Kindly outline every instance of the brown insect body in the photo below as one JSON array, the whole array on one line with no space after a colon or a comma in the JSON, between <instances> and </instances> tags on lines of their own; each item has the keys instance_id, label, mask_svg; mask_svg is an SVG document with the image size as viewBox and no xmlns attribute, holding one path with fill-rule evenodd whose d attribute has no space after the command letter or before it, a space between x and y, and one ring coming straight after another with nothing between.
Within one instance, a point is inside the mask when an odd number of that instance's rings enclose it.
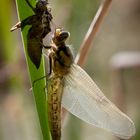
<instances>
[{"instance_id":1,"label":"brown insect body","mask_svg":"<svg viewBox=\"0 0 140 140\"><path fill-rule=\"evenodd\" d=\"M69 34L70 33L66 32L57 30L56 31L55 35L53 39L54 46L52 51L50 55L51 60L52 64L52 71L49 79L48 82L47 91L48 89L48 111L49 117L50 127L52 138L52 140L60 140L61 134L61 102L63 90L64 85L64 81L63 76L65 76L69 71L70 67L73 62L73 56L69 47L67 45L66 47L65 40L68 38Z\"/></svg>"},{"instance_id":2,"label":"brown insect body","mask_svg":"<svg viewBox=\"0 0 140 140\"><path fill-rule=\"evenodd\" d=\"M27 51L29 56L31 60L35 65L37 69L38 69L40 65L42 52L42 48L46 46L43 45L43 39L51 30L50 23L52 19L52 16L50 12L47 7L47 1L43 0L39 0L37 3L35 8L32 7L28 0L26 0L27 4L31 7L35 14L31 16L30 16L18 23L10 29L13 31L17 29L17 28L21 28L22 31L26 25L31 25L31 26L28 31L27 38Z\"/></svg>"}]
</instances>

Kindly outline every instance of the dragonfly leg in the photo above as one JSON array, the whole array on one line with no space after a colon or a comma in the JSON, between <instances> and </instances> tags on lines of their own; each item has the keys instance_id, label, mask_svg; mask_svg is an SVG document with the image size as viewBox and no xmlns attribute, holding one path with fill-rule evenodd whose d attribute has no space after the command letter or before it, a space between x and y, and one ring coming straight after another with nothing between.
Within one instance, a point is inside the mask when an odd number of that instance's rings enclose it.
<instances>
[{"instance_id":1,"label":"dragonfly leg","mask_svg":"<svg viewBox=\"0 0 140 140\"><path fill-rule=\"evenodd\" d=\"M10 30L11 32L19 28L21 28L21 22L19 22L13 26Z\"/></svg>"},{"instance_id":2,"label":"dragonfly leg","mask_svg":"<svg viewBox=\"0 0 140 140\"><path fill-rule=\"evenodd\" d=\"M42 44L45 49L51 49L51 46L46 46Z\"/></svg>"},{"instance_id":3,"label":"dragonfly leg","mask_svg":"<svg viewBox=\"0 0 140 140\"><path fill-rule=\"evenodd\" d=\"M36 18L36 16L34 15L32 16L30 16L25 19L21 21L20 21L13 26L10 30L11 32L19 28L21 28L22 31L26 25L32 25L34 21Z\"/></svg>"},{"instance_id":4,"label":"dragonfly leg","mask_svg":"<svg viewBox=\"0 0 140 140\"><path fill-rule=\"evenodd\" d=\"M34 86L34 85L36 82L41 80L45 78L49 79L50 76L52 72L52 60L50 54L48 58L49 58L49 68L50 66L49 73L48 74L37 79L33 81L32 86L33 88Z\"/></svg>"},{"instance_id":5,"label":"dragonfly leg","mask_svg":"<svg viewBox=\"0 0 140 140\"><path fill-rule=\"evenodd\" d=\"M51 75L52 71L52 59L50 55L49 55L48 59L49 57L49 73L47 74Z\"/></svg>"}]
</instances>

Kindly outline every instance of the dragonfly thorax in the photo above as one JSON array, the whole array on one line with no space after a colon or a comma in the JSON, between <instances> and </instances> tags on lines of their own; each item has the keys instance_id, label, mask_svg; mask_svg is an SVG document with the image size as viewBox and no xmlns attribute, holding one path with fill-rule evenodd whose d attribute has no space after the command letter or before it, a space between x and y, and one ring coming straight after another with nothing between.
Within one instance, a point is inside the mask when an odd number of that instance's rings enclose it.
<instances>
[{"instance_id":1,"label":"dragonfly thorax","mask_svg":"<svg viewBox=\"0 0 140 140\"><path fill-rule=\"evenodd\" d=\"M69 47L65 43L66 40L69 36L70 35L69 32L65 31L63 31L60 29L56 29L56 31L54 37L52 39L53 45L52 49L52 53L51 57L53 62L52 69L54 74L61 75L62 75L62 76L67 74L68 73L73 62L73 55Z\"/></svg>"},{"instance_id":2,"label":"dragonfly thorax","mask_svg":"<svg viewBox=\"0 0 140 140\"><path fill-rule=\"evenodd\" d=\"M66 75L68 73L73 62L73 56L69 47L67 46L63 46L65 47L61 47L57 48L57 49L54 53L52 57L54 58L52 58L53 60L53 69L52 67L54 74L61 75Z\"/></svg>"}]
</instances>

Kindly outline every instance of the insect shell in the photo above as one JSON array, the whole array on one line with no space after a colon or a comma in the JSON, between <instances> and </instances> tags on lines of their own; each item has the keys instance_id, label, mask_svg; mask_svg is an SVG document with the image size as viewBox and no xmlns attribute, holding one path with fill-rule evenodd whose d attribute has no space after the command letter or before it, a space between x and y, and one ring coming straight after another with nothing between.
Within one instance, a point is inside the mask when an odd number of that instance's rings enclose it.
<instances>
[{"instance_id":1,"label":"insect shell","mask_svg":"<svg viewBox=\"0 0 140 140\"><path fill-rule=\"evenodd\" d=\"M36 7L35 8L33 7L32 6L28 0L25 0L30 8L33 10L34 14L34 15L28 17L20 22L19 22L11 28L11 31L13 31L17 29L17 28L21 28L21 30L23 30L25 26L30 25L32 25L31 26L28 31L27 38L27 51L30 58L33 63L36 67L38 69L40 65L41 61L42 52L42 48L45 47L47 48L47 46L44 46L43 43L43 39L50 31L51 33L51 27L50 23L52 20L52 16L49 9L47 8L48 2L45 0L40 0L36 3Z\"/></svg>"}]
</instances>

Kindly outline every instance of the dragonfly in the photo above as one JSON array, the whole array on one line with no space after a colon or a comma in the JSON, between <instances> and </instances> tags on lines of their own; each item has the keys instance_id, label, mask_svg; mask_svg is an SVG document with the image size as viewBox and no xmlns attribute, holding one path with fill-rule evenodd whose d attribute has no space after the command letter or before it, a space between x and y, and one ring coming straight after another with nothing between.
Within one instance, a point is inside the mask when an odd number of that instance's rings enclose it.
<instances>
[{"instance_id":1,"label":"dragonfly","mask_svg":"<svg viewBox=\"0 0 140 140\"><path fill-rule=\"evenodd\" d=\"M113 133L114 135L123 139L128 139L135 134L135 127L133 121L125 114L118 109L103 93L95 83L85 71L81 67L74 63L74 59L73 54L69 46L65 42L70 35L69 32L65 31L61 29L56 29L56 30L52 38L52 42L51 49L46 50L47 55L50 60L51 72L48 78L47 90L48 96L47 100L48 104L48 112L50 129L52 137L52 140L61 140L61 104L67 110L82 120L94 126L105 129Z\"/></svg>"},{"instance_id":2,"label":"dragonfly","mask_svg":"<svg viewBox=\"0 0 140 140\"><path fill-rule=\"evenodd\" d=\"M50 22L51 22L53 17L52 16L50 10L47 6L48 5L48 1L44 0L38 0L37 4L36 2L36 7L34 8L29 1L30 0L25 0L28 5L32 10L34 13L34 15L28 17L14 25L11 29L11 31L13 31L19 28L21 28L22 31L26 25L31 25L31 26L28 31L27 38L27 51L30 58L33 63L36 67L38 69L40 67L42 51L42 48L45 47L47 48L48 46L43 45L43 37L44 39L46 35L51 32L51 27Z\"/></svg>"}]
</instances>

